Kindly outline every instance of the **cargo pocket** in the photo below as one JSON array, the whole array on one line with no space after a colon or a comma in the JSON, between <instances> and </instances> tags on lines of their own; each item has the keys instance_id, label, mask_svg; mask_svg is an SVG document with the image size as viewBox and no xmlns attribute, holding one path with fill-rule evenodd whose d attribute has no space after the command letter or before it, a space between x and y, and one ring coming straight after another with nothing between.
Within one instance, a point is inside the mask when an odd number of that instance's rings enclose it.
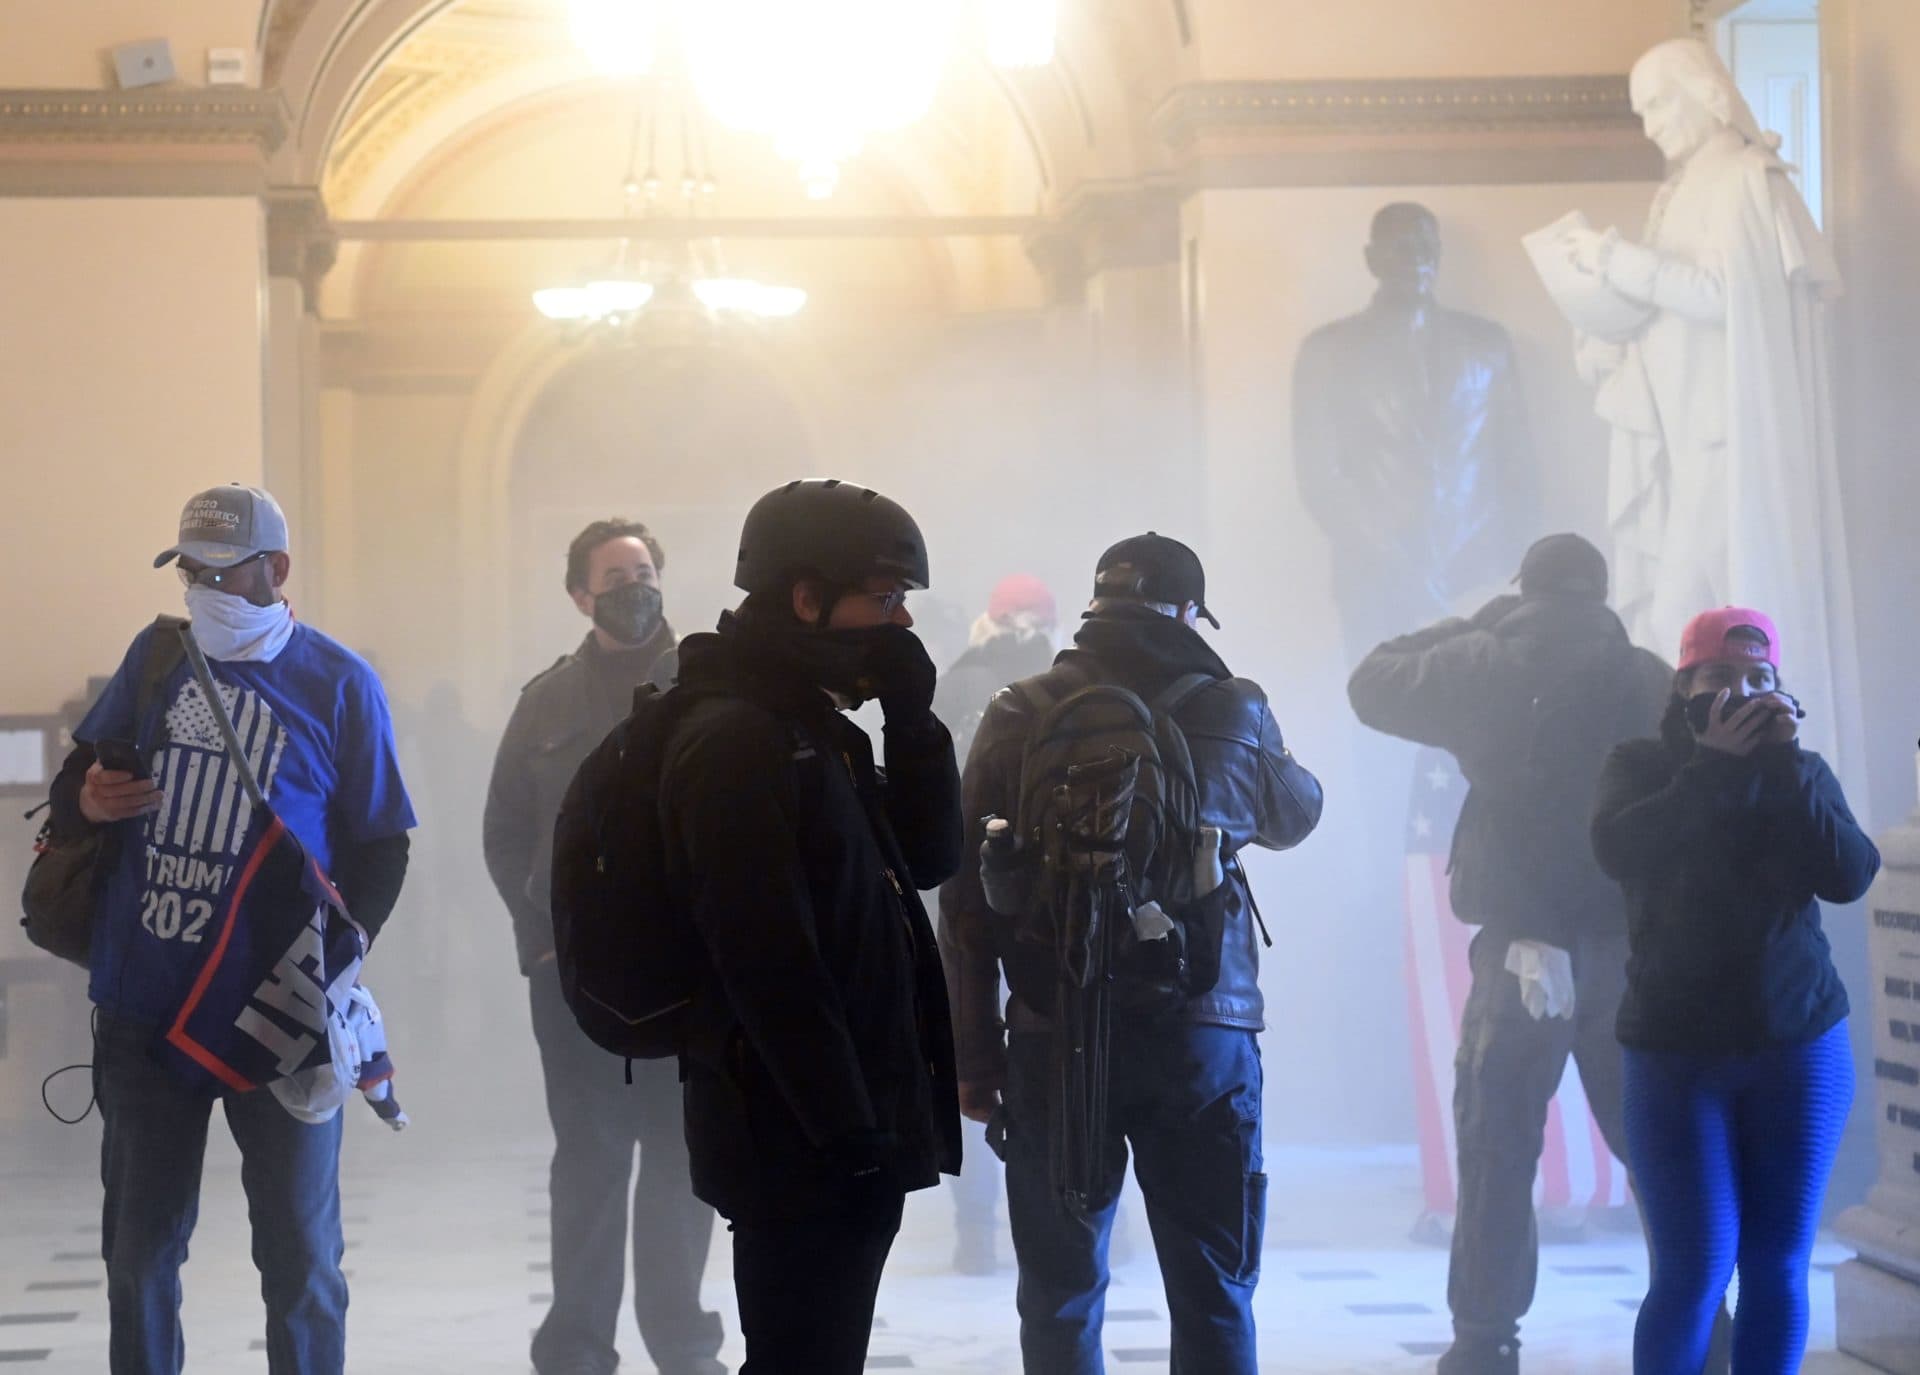
<instances>
[{"instance_id":1,"label":"cargo pocket","mask_svg":"<svg viewBox=\"0 0 1920 1375\"><path fill-rule=\"evenodd\" d=\"M1236 1282L1252 1285L1259 1278L1264 1239L1268 1178L1264 1172L1252 1172L1246 1175L1240 1253L1234 1277Z\"/></svg>"}]
</instances>

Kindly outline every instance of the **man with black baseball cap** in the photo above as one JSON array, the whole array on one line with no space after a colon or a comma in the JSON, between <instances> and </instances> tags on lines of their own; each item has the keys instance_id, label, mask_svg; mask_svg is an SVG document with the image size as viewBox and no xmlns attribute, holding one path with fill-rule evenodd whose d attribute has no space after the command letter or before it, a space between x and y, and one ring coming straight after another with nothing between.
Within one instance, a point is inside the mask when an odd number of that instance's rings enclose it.
<instances>
[{"instance_id":1,"label":"man with black baseball cap","mask_svg":"<svg viewBox=\"0 0 1920 1375\"><path fill-rule=\"evenodd\" d=\"M1152 531L1117 542L1102 555L1097 565L1094 598L1126 600L1175 608L1188 626L1203 618L1218 630L1220 623L1205 606L1205 573L1199 558L1190 547L1176 540Z\"/></svg>"},{"instance_id":2,"label":"man with black baseball cap","mask_svg":"<svg viewBox=\"0 0 1920 1375\"><path fill-rule=\"evenodd\" d=\"M1171 722L1191 754L1200 826L1220 832L1223 875L1218 979L1202 992L1175 989L1175 1000L1149 1011L1116 1006L1108 1039L1109 1087L1102 1137L1090 1143L1105 1173L1079 1213L1067 1212L1050 1176L1058 1120L1049 1112L1060 1020L1013 994L1002 1023L999 986L1004 920L988 906L979 864L969 864L941 891L942 941L954 1018L962 1113L979 1122L1005 1121L1008 1204L1018 1265L1022 1353L1028 1375L1092 1375L1102 1369L1101 1314L1107 1283L1107 1246L1129 1146L1149 1213L1169 1304L1173 1368L1219 1375L1255 1375L1258 1365L1251 1302L1258 1274L1265 1209L1258 1034L1264 1024L1252 893L1234 855L1246 845L1285 850L1305 840L1321 816L1320 785L1289 753L1260 686L1235 676L1195 628L1200 619L1219 624L1206 606L1205 571L1192 548L1150 531L1112 545L1098 561L1092 602L1070 647L1048 671L995 694L981 722L962 775L963 814L969 819L968 855L980 855L988 816L1017 817L1025 755L1051 705L1089 687L1123 686Z\"/></svg>"},{"instance_id":3,"label":"man with black baseball cap","mask_svg":"<svg viewBox=\"0 0 1920 1375\"><path fill-rule=\"evenodd\" d=\"M1596 1121L1615 1156L1624 1159L1621 1058L1613 1024L1625 987L1626 915L1622 892L1597 868L1587 833L1593 795L1607 753L1620 741L1654 733L1667 703L1673 673L1655 654L1635 647L1607 602L1608 566L1599 550L1578 535L1561 532L1536 541L1522 559L1515 593L1497 597L1468 619L1452 618L1379 645L1355 669L1348 685L1351 704L1364 725L1453 753L1469 786L1453 841L1450 900L1456 917L1480 928L1471 946L1472 985L1461 1023L1454 1105L1459 1184L1448 1288L1456 1339L1439 1363L1441 1375L1511 1375L1518 1370L1518 1325L1534 1298L1538 1256L1532 1190L1549 1104L1573 1055Z\"/></svg>"}]
</instances>

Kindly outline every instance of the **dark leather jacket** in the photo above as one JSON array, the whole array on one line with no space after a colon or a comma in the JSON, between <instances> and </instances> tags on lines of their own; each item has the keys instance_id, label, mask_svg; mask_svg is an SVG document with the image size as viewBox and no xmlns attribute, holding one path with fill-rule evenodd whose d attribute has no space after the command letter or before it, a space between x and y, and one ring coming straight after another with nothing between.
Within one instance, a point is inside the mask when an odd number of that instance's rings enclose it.
<instances>
[{"instance_id":1,"label":"dark leather jacket","mask_svg":"<svg viewBox=\"0 0 1920 1375\"><path fill-rule=\"evenodd\" d=\"M524 686L497 750L483 816L483 855L490 876L511 916L520 968L524 975L554 947L549 896L554 822L565 793L581 761L627 713L623 705L602 699L592 680L595 656L602 653L591 631L581 645ZM644 648L653 654L647 679L664 688L671 682L677 658L673 631L665 625Z\"/></svg>"},{"instance_id":2,"label":"dark leather jacket","mask_svg":"<svg viewBox=\"0 0 1920 1375\"><path fill-rule=\"evenodd\" d=\"M1323 804L1320 784L1288 751L1259 685L1233 676L1195 630L1147 608L1122 606L1104 610L1083 624L1075 643L1040 680L1055 699L1092 678L1120 684L1150 700L1184 674L1203 673L1217 680L1185 701L1174 716L1188 740L1199 790L1201 821L1221 828L1229 856L1250 844L1281 851L1300 843L1317 825ZM1015 814L1022 754L1035 721L1023 695L1003 690L989 704L967 759L962 786L964 814L968 819L967 861L941 894L941 942L954 1018L961 1081L995 1087L1004 1084L1006 1056L992 915L982 892L977 859L986 816ZM1263 1028L1263 1001L1258 982L1258 944L1244 875L1235 867L1228 880L1233 887L1218 982L1209 993L1190 1000L1183 1012L1190 1021L1256 1030ZM1013 999L1006 1020L1016 1030L1048 1030L1048 1021Z\"/></svg>"}]
</instances>

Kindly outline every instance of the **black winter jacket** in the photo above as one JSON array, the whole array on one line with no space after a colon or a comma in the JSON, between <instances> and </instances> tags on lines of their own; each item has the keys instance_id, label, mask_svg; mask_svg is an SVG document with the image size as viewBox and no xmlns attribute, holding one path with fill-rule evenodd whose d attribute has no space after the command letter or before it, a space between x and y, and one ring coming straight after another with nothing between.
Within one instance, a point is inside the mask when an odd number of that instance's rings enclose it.
<instances>
[{"instance_id":1,"label":"black winter jacket","mask_svg":"<svg viewBox=\"0 0 1920 1375\"><path fill-rule=\"evenodd\" d=\"M1727 1057L1813 1040L1846 1017L1849 1005L1822 931L1819 900L1848 904L1865 894L1879 868L1880 854L1852 817L1837 781L1821 757L1794 744L1764 746L1745 758L1697 747L1676 698L1658 738L1628 742L1608 760L1595 804L1591 837L1599 864L1624 886L1628 901L1630 953L1627 990L1616 1027L1622 1044L1649 1051Z\"/></svg>"},{"instance_id":2,"label":"black winter jacket","mask_svg":"<svg viewBox=\"0 0 1920 1375\"><path fill-rule=\"evenodd\" d=\"M1184 675L1203 672L1217 681L1188 698L1175 715L1192 753L1202 824L1220 827L1228 856L1250 845L1284 851L1304 841L1320 820L1323 798L1318 780L1291 756L1259 685L1233 675L1196 630L1150 609L1123 606L1106 610L1084 623L1071 648L1038 680L1055 700L1090 680L1119 683L1150 701ZM968 756L963 779L964 814L968 819L967 861L941 894L941 932L963 1081L996 1087L1004 1085L1006 1056L994 919L982 889L977 858L987 815L1015 815L1023 750L1036 722L1026 697L1009 689L992 698ZM1188 1002L1182 1013L1189 1021L1261 1030L1264 1006L1258 983L1259 952L1245 876L1235 867L1228 880L1232 887L1218 982L1210 992ZM1015 998L1008 1003L1007 1016L1015 1030L1046 1030L1050 1023Z\"/></svg>"},{"instance_id":3,"label":"black winter jacket","mask_svg":"<svg viewBox=\"0 0 1920 1375\"><path fill-rule=\"evenodd\" d=\"M628 713L630 703L604 698L594 683L597 662L606 656L591 631L578 648L525 685L497 749L483 815L482 849L488 872L511 917L519 966L524 975L555 946L549 902L554 825L562 800L581 762ZM652 640L635 652L650 680L663 688L672 680L675 636L664 623Z\"/></svg>"},{"instance_id":4,"label":"black winter jacket","mask_svg":"<svg viewBox=\"0 0 1920 1375\"><path fill-rule=\"evenodd\" d=\"M702 694L674 726L663 755L660 794L671 886L706 943L715 977L695 1009L682 1066L694 1192L729 1218L758 1220L832 1213L856 1188L854 1168L878 1163L883 1187L918 1190L959 1169L959 1119L946 991L934 937L915 887L935 887L957 868L961 835L958 776L949 734L937 720L885 732L886 771L875 770L867 735L782 662L763 636L729 617L719 633L692 637L682 644L679 680Z\"/></svg>"},{"instance_id":5,"label":"black winter jacket","mask_svg":"<svg viewBox=\"0 0 1920 1375\"><path fill-rule=\"evenodd\" d=\"M992 696L1010 684L1046 671L1054 657L1050 642L1043 636L1022 637L1010 632L994 635L967 649L940 677L933 710L953 735L957 756L965 758Z\"/></svg>"},{"instance_id":6,"label":"black winter jacket","mask_svg":"<svg viewBox=\"0 0 1920 1375\"><path fill-rule=\"evenodd\" d=\"M1656 730L1671 691L1672 671L1656 654L1633 647L1619 618L1600 600L1557 596L1499 597L1471 619L1451 619L1376 647L1355 669L1348 684L1349 700L1362 724L1386 733L1448 751L1470 786L1455 828L1449 865L1454 913L1464 922L1484 926L1506 940L1534 940L1571 950L1579 933L1620 932L1626 918L1620 890L1595 864L1583 822L1606 747ZM1596 740L1578 783L1566 791L1580 810L1563 826L1542 826L1526 811L1537 795L1525 775L1534 766L1530 726L1535 698L1550 692L1574 692L1618 732ZM1569 688L1554 687L1575 673L1585 677Z\"/></svg>"}]
</instances>

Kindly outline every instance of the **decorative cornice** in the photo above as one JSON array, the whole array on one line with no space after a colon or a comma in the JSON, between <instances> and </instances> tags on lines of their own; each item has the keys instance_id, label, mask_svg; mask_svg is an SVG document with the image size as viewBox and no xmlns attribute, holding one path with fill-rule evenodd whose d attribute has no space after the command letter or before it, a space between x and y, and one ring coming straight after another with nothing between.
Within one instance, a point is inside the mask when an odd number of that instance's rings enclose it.
<instances>
[{"instance_id":1,"label":"decorative cornice","mask_svg":"<svg viewBox=\"0 0 1920 1375\"><path fill-rule=\"evenodd\" d=\"M1661 179L1663 165L1630 109L1625 76L1571 76L1409 80L1235 82L1192 85L1171 91L1154 116L1153 128L1170 155L1174 178L1189 191L1270 186L1472 184Z\"/></svg>"},{"instance_id":2,"label":"decorative cornice","mask_svg":"<svg viewBox=\"0 0 1920 1375\"><path fill-rule=\"evenodd\" d=\"M1345 81L1220 82L1182 87L1172 91L1153 117L1153 127L1166 146L1178 152L1208 133L1277 130L1312 134L1371 135L1416 132L1550 132L1603 129L1637 130L1624 75Z\"/></svg>"},{"instance_id":3,"label":"decorative cornice","mask_svg":"<svg viewBox=\"0 0 1920 1375\"><path fill-rule=\"evenodd\" d=\"M77 90L0 90L0 145L31 143L90 144L251 145L265 158L279 147L289 132L290 114L279 92L226 89L162 89L128 92Z\"/></svg>"}]
</instances>

